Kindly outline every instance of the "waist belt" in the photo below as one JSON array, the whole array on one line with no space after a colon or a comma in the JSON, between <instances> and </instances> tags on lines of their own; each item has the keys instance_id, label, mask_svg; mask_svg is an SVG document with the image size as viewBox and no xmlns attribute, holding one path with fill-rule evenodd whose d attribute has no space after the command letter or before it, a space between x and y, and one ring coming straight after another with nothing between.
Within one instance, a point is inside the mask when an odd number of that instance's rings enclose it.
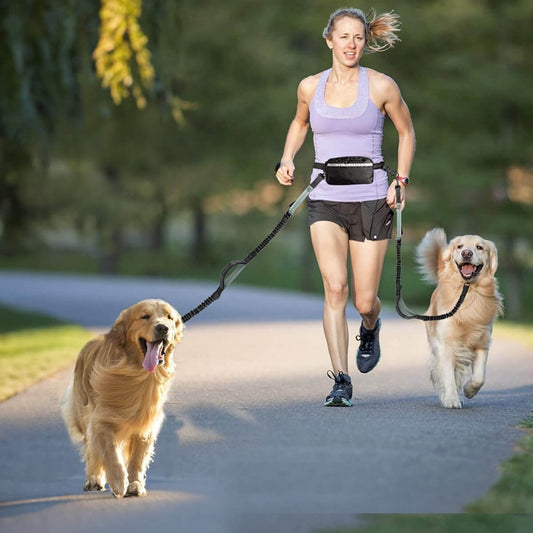
<instances>
[{"instance_id":1,"label":"waist belt","mask_svg":"<svg viewBox=\"0 0 533 533\"><path fill-rule=\"evenodd\" d=\"M363 162L328 162L327 167L344 168L368 168L372 167L372 169L383 169L385 165L384 161L382 161L374 164L371 160ZM321 163L314 161L313 168L324 171L326 168L326 163Z\"/></svg>"},{"instance_id":2,"label":"waist belt","mask_svg":"<svg viewBox=\"0 0 533 533\"><path fill-rule=\"evenodd\" d=\"M362 156L347 156L332 158L323 163L315 162L313 168L323 171L326 182L330 185L348 185L369 184L373 182L375 169L384 169L390 179L397 177L397 173L391 169L382 161L375 163L370 158Z\"/></svg>"}]
</instances>

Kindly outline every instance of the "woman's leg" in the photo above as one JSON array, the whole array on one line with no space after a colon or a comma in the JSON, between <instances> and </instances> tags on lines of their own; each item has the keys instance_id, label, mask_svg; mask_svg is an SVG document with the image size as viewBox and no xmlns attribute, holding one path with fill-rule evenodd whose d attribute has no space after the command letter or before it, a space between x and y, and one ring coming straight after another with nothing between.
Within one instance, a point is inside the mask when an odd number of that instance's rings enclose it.
<instances>
[{"instance_id":1,"label":"woman's leg","mask_svg":"<svg viewBox=\"0 0 533 533\"><path fill-rule=\"evenodd\" d=\"M325 335L333 369L336 375L341 371L348 375L348 361L347 357L349 337L345 311L349 293L347 267L348 245L348 235L340 226L335 223L327 221L319 221L312 224L310 228L312 243L324 284L324 306L323 323Z\"/></svg>"},{"instance_id":2,"label":"woman's leg","mask_svg":"<svg viewBox=\"0 0 533 533\"><path fill-rule=\"evenodd\" d=\"M376 241L366 240L362 242L356 241L349 241L351 265L352 265L353 288L353 300L355 307L360 314L363 320L363 326L368 330L373 330L376 324L381 308L381 303L378 297L378 292L388 240L382 240Z\"/></svg>"},{"instance_id":3,"label":"woman's leg","mask_svg":"<svg viewBox=\"0 0 533 533\"><path fill-rule=\"evenodd\" d=\"M387 240L377 241L366 240L362 242L350 242L350 250L352 267L354 304L362 317L362 323L356 338L360 343L356 355L356 362L358 370L362 373L368 373L378 364L381 354L379 339L380 326L379 315L381 308L381 302L377 296L387 244Z\"/></svg>"}]
</instances>

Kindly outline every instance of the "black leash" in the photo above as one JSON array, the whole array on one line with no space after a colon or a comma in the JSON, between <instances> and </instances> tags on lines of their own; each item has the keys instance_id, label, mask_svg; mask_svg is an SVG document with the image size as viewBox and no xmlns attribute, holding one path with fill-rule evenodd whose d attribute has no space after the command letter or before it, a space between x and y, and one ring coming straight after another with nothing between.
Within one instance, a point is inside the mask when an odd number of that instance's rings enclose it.
<instances>
[{"instance_id":1,"label":"black leash","mask_svg":"<svg viewBox=\"0 0 533 533\"><path fill-rule=\"evenodd\" d=\"M416 319L424 321L435 321L447 319L456 313L463 303L470 287L469 283L465 282L460 296L452 310L446 313L438 315L422 315L414 313L407 307L401 295L402 286L401 281L401 267L402 263L401 254L401 237L402 233L401 218L401 203L400 186L397 181L396 188L396 203L397 225L396 248L396 258L397 262L396 275L396 299L395 304L396 310L400 317L407 319Z\"/></svg>"},{"instance_id":2,"label":"black leash","mask_svg":"<svg viewBox=\"0 0 533 533\"><path fill-rule=\"evenodd\" d=\"M182 316L182 323L186 322L198 314L218 299L226 287L234 281L234 280L246 266L250 262L262 251L284 226L292 216L301 203L307 198L312 191L324 178L324 174L320 173L290 206L288 210L272 231L265 238L262 242L243 259L232 261L225 265L220 275L219 285L215 291L198 306Z\"/></svg>"}]
</instances>

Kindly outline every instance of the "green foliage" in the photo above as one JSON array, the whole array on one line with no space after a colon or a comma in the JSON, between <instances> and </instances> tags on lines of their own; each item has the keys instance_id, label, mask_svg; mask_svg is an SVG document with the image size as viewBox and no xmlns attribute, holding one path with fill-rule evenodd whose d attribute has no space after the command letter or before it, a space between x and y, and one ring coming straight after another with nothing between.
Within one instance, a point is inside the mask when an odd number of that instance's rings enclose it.
<instances>
[{"instance_id":1,"label":"green foliage","mask_svg":"<svg viewBox=\"0 0 533 533\"><path fill-rule=\"evenodd\" d=\"M70 0L28 0L24 2L4 2L1 7L0 22L0 40L3 44L0 65L0 220L1 237L4 247L14 248L31 229L31 222L41 219L41 213L35 212L27 194L34 186L36 173L41 178L50 160L50 140L60 119L75 114L80 95L76 78L78 65L80 36L84 35L87 19L92 11L90 3L77 3Z\"/></svg>"}]
</instances>

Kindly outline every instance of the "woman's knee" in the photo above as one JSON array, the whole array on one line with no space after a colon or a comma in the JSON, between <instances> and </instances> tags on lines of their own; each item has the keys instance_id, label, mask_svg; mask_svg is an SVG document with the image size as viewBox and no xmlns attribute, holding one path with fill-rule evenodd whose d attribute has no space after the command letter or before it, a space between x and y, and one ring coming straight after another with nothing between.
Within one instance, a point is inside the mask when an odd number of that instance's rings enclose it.
<instances>
[{"instance_id":1,"label":"woman's knee","mask_svg":"<svg viewBox=\"0 0 533 533\"><path fill-rule=\"evenodd\" d=\"M359 314L363 316L366 315L370 315L374 312L377 302L377 298L374 296L356 296L355 301L355 306Z\"/></svg>"},{"instance_id":2,"label":"woman's knee","mask_svg":"<svg viewBox=\"0 0 533 533\"><path fill-rule=\"evenodd\" d=\"M333 306L337 306L346 305L348 298L349 290L347 282L337 281L328 281L324 280L325 297L326 303Z\"/></svg>"}]
</instances>

